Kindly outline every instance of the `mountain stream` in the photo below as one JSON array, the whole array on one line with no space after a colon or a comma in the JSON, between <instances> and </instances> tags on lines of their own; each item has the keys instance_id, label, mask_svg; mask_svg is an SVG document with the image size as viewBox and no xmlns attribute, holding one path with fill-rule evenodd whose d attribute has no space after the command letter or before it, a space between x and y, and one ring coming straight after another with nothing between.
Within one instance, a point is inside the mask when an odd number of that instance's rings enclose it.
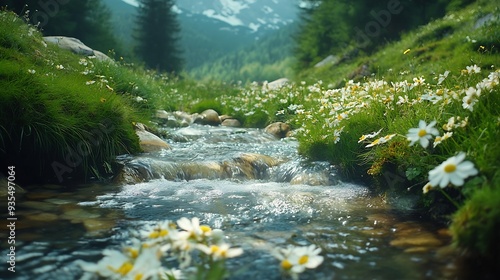
<instances>
[{"instance_id":1,"label":"mountain stream","mask_svg":"<svg viewBox=\"0 0 500 280\"><path fill-rule=\"evenodd\" d=\"M4 262L1 279L80 279L82 272L76 260L95 262L101 260L103 248L117 249L130 238L130 231L158 221L198 217L202 223L224 230L231 245L243 247L243 255L226 262L231 273L230 279L280 279L279 262L271 253L277 246L317 244L322 250L323 264L316 269L305 272L300 279L445 279L454 274L454 267L447 254L449 238L445 231L424 220L410 207L394 207L385 202L384 197L372 194L370 187L342 181L336 175L336 170L326 162L307 162L297 152L297 143L293 138L277 139L259 129L247 129L193 125L184 128L168 129L172 149L133 157L120 157L124 167L120 181L112 184L92 184L73 188L46 184L17 198L16 249L16 274L7 271ZM7 242L2 242L1 252L5 259L9 251ZM3 241L9 235L4 226L0 232Z\"/></svg>"}]
</instances>

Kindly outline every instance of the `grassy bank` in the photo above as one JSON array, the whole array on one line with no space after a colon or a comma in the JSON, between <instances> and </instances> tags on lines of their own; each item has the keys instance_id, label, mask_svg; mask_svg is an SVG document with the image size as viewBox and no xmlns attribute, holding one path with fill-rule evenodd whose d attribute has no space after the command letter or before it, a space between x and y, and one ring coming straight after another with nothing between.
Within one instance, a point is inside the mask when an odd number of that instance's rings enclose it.
<instances>
[{"instance_id":1,"label":"grassy bank","mask_svg":"<svg viewBox=\"0 0 500 280\"><path fill-rule=\"evenodd\" d=\"M493 271L499 259L499 241L495 238L500 232L500 213L495 210L500 203L500 146L498 140L500 133L500 64L500 10L494 3L479 1L462 10L455 12L403 36L401 41L391 43L370 55L346 50L340 63L303 71L298 78L299 82L277 89L267 89L258 84L243 89L239 95L219 97L218 101L230 109L230 114L246 116L248 123L261 124L273 121L285 121L291 124L300 143L299 152L311 160L326 160L337 166L347 179L363 179L378 182L380 193L393 194L397 197L409 195L419 198L417 206L427 215L449 224L455 244L471 255L485 257L473 263Z\"/></svg>"},{"instance_id":2,"label":"grassy bank","mask_svg":"<svg viewBox=\"0 0 500 280\"><path fill-rule=\"evenodd\" d=\"M0 12L0 150L2 166L16 166L19 182L62 182L69 179L87 179L91 177L106 177L112 173L112 164L117 154L137 152L139 150L138 141L131 124L138 116L136 108L132 106L130 98L119 94L110 86L108 77L99 75L97 69L111 67L108 63L98 61L94 58L83 58L44 43L39 32L11 13Z\"/></svg>"}]
</instances>

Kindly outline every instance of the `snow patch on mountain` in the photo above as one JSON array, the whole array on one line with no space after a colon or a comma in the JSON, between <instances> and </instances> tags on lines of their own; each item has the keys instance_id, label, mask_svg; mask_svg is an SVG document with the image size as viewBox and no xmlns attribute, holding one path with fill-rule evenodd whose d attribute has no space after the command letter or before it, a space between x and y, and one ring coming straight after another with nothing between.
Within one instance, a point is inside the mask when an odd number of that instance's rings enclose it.
<instances>
[{"instance_id":1,"label":"snow patch on mountain","mask_svg":"<svg viewBox=\"0 0 500 280\"><path fill-rule=\"evenodd\" d=\"M208 17L216 19L227 23L234 26L242 26L244 25L242 21L234 15L225 15L217 14L213 9L210 9L203 11L202 14Z\"/></svg>"},{"instance_id":2,"label":"snow patch on mountain","mask_svg":"<svg viewBox=\"0 0 500 280\"><path fill-rule=\"evenodd\" d=\"M176 13L184 13L188 15L202 15L208 18L220 21L235 27L244 27L248 28L254 32L264 29L278 29L282 26L294 22L297 17L300 0L215 0L211 1L201 0L178 0L173 8ZM133 6L139 6L138 0L121 0Z\"/></svg>"}]
</instances>

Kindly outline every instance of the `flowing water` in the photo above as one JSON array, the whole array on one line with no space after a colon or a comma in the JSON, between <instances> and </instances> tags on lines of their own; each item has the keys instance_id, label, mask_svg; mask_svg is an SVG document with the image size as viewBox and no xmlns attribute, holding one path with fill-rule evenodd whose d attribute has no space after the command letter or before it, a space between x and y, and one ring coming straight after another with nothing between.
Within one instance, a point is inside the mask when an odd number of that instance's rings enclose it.
<instances>
[{"instance_id":1,"label":"flowing water","mask_svg":"<svg viewBox=\"0 0 500 280\"><path fill-rule=\"evenodd\" d=\"M446 249L449 238L434 226L423 221L410 208L389 206L381 197L371 193L369 187L345 182L337 178L334 168L324 162L306 162L297 153L297 143L292 139L278 140L260 130L193 125L182 129L169 129L171 149L135 157L120 157L124 167L120 182L107 185L87 185L80 188L46 185L17 198L18 205L15 242L16 274L8 272L4 261L0 274L2 279L78 279L83 274L76 262L80 260L96 262L102 258L102 250L106 248L118 248L129 239L131 231L161 220L198 217L205 224L224 230L229 242L244 249L244 255L228 261L232 279L281 279L278 262L271 253L277 246L317 244L321 249L325 260L321 266L302 275L300 279L445 279L454 275L454 269ZM2 241L1 248L5 260L9 251L7 242ZM9 234L3 226L1 240Z\"/></svg>"}]
</instances>

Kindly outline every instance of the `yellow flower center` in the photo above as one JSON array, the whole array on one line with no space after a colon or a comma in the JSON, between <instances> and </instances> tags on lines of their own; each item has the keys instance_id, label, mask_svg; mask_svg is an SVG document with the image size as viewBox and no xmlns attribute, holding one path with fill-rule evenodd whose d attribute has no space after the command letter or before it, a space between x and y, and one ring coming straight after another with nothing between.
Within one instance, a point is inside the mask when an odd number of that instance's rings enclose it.
<instances>
[{"instance_id":1,"label":"yellow flower center","mask_svg":"<svg viewBox=\"0 0 500 280\"><path fill-rule=\"evenodd\" d=\"M135 259L136 258L137 258L139 254L138 250L131 248L127 248L126 250L128 251L131 257Z\"/></svg>"},{"instance_id":2,"label":"yellow flower center","mask_svg":"<svg viewBox=\"0 0 500 280\"><path fill-rule=\"evenodd\" d=\"M302 265L308 262L308 257L309 256L305 255L301 257L298 262Z\"/></svg>"},{"instance_id":3,"label":"yellow flower center","mask_svg":"<svg viewBox=\"0 0 500 280\"><path fill-rule=\"evenodd\" d=\"M143 278L143 274L140 273L138 274L134 277L134 280L141 280Z\"/></svg>"},{"instance_id":4,"label":"yellow flower center","mask_svg":"<svg viewBox=\"0 0 500 280\"><path fill-rule=\"evenodd\" d=\"M133 264L129 262L124 262L121 267L117 269L114 268L110 266L108 266L108 269L112 270L112 271L117 273L123 276L129 273L133 268Z\"/></svg>"},{"instance_id":5,"label":"yellow flower center","mask_svg":"<svg viewBox=\"0 0 500 280\"><path fill-rule=\"evenodd\" d=\"M201 229L203 233L207 233L211 232L211 228L209 226L205 225L201 225L200 228Z\"/></svg>"},{"instance_id":6,"label":"yellow flower center","mask_svg":"<svg viewBox=\"0 0 500 280\"><path fill-rule=\"evenodd\" d=\"M289 270L291 269L293 265L287 260L286 259L281 262L281 267L285 270Z\"/></svg>"},{"instance_id":7,"label":"yellow flower center","mask_svg":"<svg viewBox=\"0 0 500 280\"><path fill-rule=\"evenodd\" d=\"M211 249L211 252L212 254L215 253L219 251L219 247L215 245L212 245L210 249Z\"/></svg>"},{"instance_id":8,"label":"yellow flower center","mask_svg":"<svg viewBox=\"0 0 500 280\"><path fill-rule=\"evenodd\" d=\"M444 167L444 171L447 173L451 173L455 171L456 169L456 165L452 164L449 164Z\"/></svg>"},{"instance_id":9,"label":"yellow flower center","mask_svg":"<svg viewBox=\"0 0 500 280\"><path fill-rule=\"evenodd\" d=\"M427 131L425 129L421 129L420 131L419 129L418 135L419 137L423 137L427 135Z\"/></svg>"}]
</instances>

